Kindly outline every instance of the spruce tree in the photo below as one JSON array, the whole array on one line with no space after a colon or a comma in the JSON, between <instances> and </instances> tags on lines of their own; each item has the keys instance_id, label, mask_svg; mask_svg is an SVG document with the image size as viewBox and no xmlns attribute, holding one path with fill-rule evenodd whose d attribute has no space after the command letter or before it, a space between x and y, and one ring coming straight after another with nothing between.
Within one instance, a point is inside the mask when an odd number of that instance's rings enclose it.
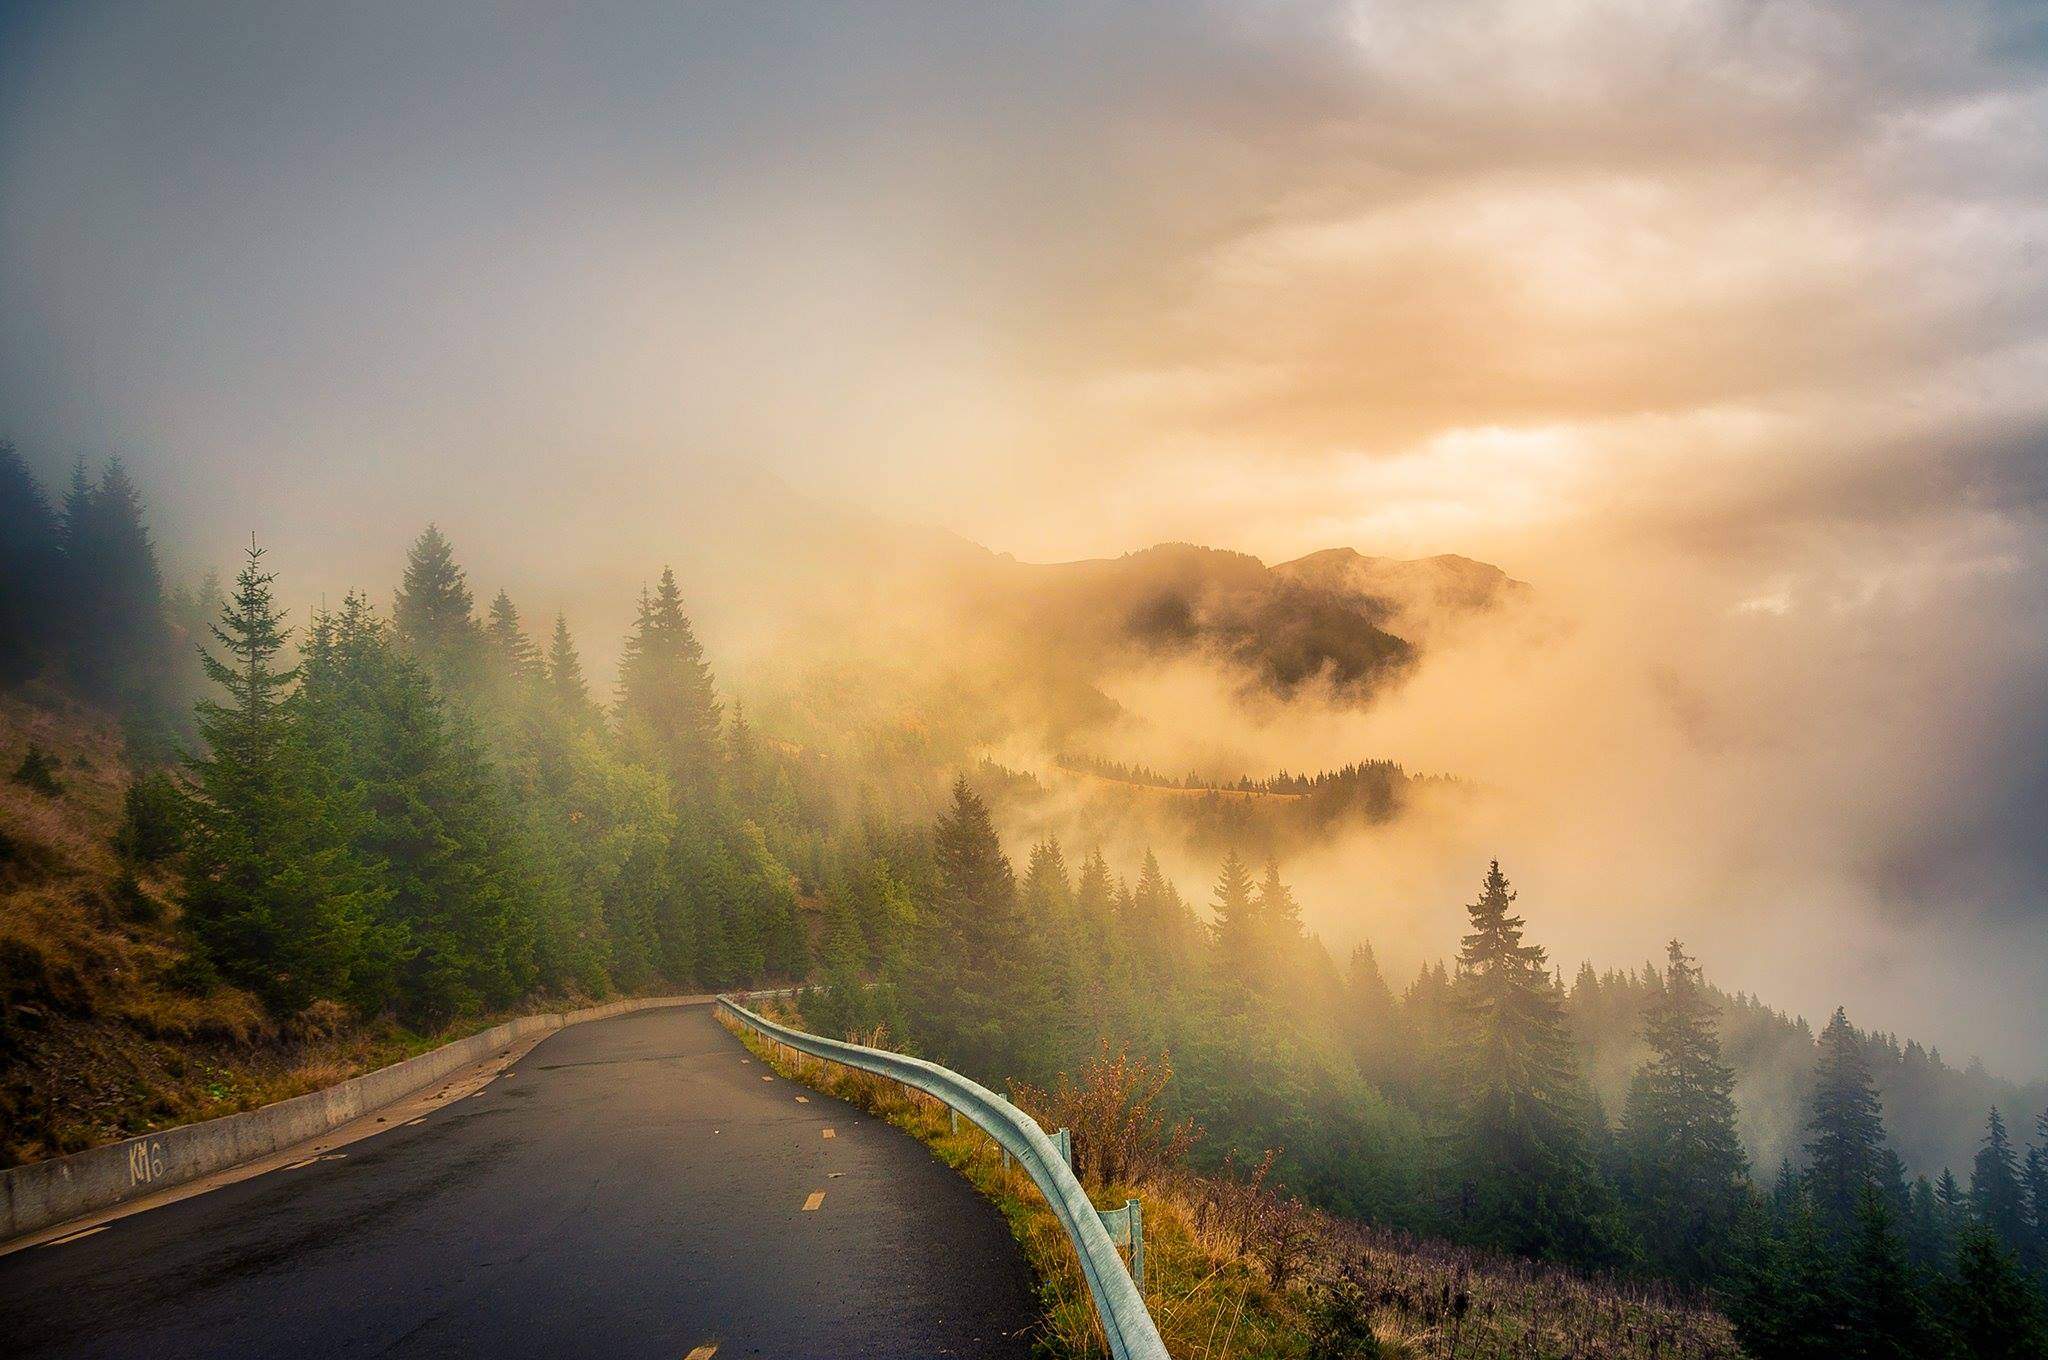
<instances>
[{"instance_id":1,"label":"spruce tree","mask_svg":"<svg viewBox=\"0 0 2048 1360\"><path fill-rule=\"evenodd\" d=\"M58 522L38 482L11 442L0 440L0 682L19 679L40 669L52 659L57 649L56 615L60 585L59 573Z\"/></svg>"},{"instance_id":2,"label":"spruce tree","mask_svg":"<svg viewBox=\"0 0 2048 1360\"><path fill-rule=\"evenodd\" d=\"M1848 1354L1845 1335L1848 1309L1835 1260L1816 1221L1807 1189L1790 1174L1781 1178L1782 1201L1774 1205L1775 1225L1760 1210L1745 1214L1742 1236L1743 1246L1735 1266L1728 1311L1744 1353L1770 1360L1836 1360Z\"/></svg>"},{"instance_id":3,"label":"spruce tree","mask_svg":"<svg viewBox=\"0 0 2048 1360\"><path fill-rule=\"evenodd\" d=\"M2048 1355L2048 1325L2040 1292L2025 1278L2016 1259L1986 1226L1974 1225L1964 1231L1958 1248L1956 1270L1941 1287L1942 1319L1962 1355L1972 1360L2039 1360Z\"/></svg>"},{"instance_id":4,"label":"spruce tree","mask_svg":"<svg viewBox=\"0 0 2048 1360\"><path fill-rule=\"evenodd\" d=\"M2021 1252L2028 1238L2023 1189L2018 1159L1999 1111L1994 1107L1988 1115L1985 1137L1974 1161L1969 1194L1973 1220L1990 1231L2007 1250Z\"/></svg>"},{"instance_id":5,"label":"spruce tree","mask_svg":"<svg viewBox=\"0 0 2048 1360\"><path fill-rule=\"evenodd\" d=\"M501 589L492 601L484 628L484 635L494 664L500 675L509 679L521 691L537 682L543 673L539 649L525 633L516 607L506 591Z\"/></svg>"},{"instance_id":6,"label":"spruce tree","mask_svg":"<svg viewBox=\"0 0 2048 1360\"><path fill-rule=\"evenodd\" d=\"M1847 1242L1853 1232L1865 1188L1880 1185L1885 1143L1881 1106L1861 1040L1839 1006L1820 1038L1812 1109L1807 1126L1808 1181L1820 1227L1834 1242Z\"/></svg>"},{"instance_id":7,"label":"spruce tree","mask_svg":"<svg viewBox=\"0 0 2048 1360\"><path fill-rule=\"evenodd\" d=\"M2024 1257L2038 1273L2048 1275L2048 1128L2044 1128L2042 1142L2028 1149L2024 1170L2024 1177L2031 1222L2030 1248ZM2041 1121L2048 1126L2048 1114L2044 1114Z\"/></svg>"},{"instance_id":8,"label":"spruce tree","mask_svg":"<svg viewBox=\"0 0 2048 1360\"><path fill-rule=\"evenodd\" d=\"M1134 970L1153 985L1169 986L1184 978L1195 961L1193 936L1198 929L1183 899L1165 874L1154 853L1147 848L1139 879L1123 917L1126 943Z\"/></svg>"},{"instance_id":9,"label":"spruce tree","mask_svg":"<svg viewBox=\"0 0 2048 1360\"><path fill-rule=\"evenodd\" d=\"M1262 954L1262 933L1253 879L1248 867L1234 848L1227 851L1213 895L1215 954L1220 979L1226 992L1247 1000L1257 986Z\"/></svg>"},{"instance_id":10,"label":"spruce tree","mask_svg":"<svg viewBox=\"0 0 2048 1360\"><path fill-rule=\"evenodd\" d=\"M1459 1214L1482 1240L1525 1255L1586 1257L1595 1254L1597 1227L1591 1220L1585 1093L1575 1066L1575 1054L1542 947L1524 943L1524 919L1510 911L1516 896L1496 861L1490 865L1477 900L1468 908L1472 929L1462 940L1453 1016L1459 1080L1455 1165L1463 1188Z\"/></svg>"},{"instance_id":11,"label":"spruce tree","mask_svg":"<svg viewBox=\"0 0 2048 1360\"><path fill-rule=\"evenodd\" d=\"M263 569L263 550L252 545L213 635L226 660L204 653L206 674L225 692L225 701L204 700L197 711L206 753L191 761L183 919L219 974L256 992L281 1013L294 1012L316 997L363 999L361 948L384 898L373 871L348 845L356 811L302 738L293 687L297 672L278 663L290 636L272 596L273 574Z\"/></svg>"},{"instance_id":12,"label":"spruce tree","mask_svg":"<svg viewBox=\"0 0 2048 1360\"><path fill-rule=\"evenodd\" d=\"M1944 1215L1934 1185L1925 1175L1915 1178L1909 1190L1907 1212L1903 1227L1909 1258L1916 1267L1925 1270L1934 1268L1946 1259L1949 1243L1944 1224Z\"/></svg>"},{"instance_id":13,"label":"spruce tree","mask_svg":"<svg viewBox=\"0 0 2048 1360\"><path fill-rule=\"evenodd\" d=\"M93 493L85 459L81 457L75 461L59 516L58 532L60 553L69 561L78 562L84 560L89 540Z\"/></svg>"},{"instance_id":14,"label":"spruce tree","mask_svg":"<svg viewBox=\"0 0 2048 1360\"><path fill-rule=\"evenodd\" d=\"M830 1037L860 1041L880 1019L879 1008L864 977L865 942L850 905L841 897L833 898L827 908L822 951L822 986L815 992L805 991L800 1005L807 1024Z\"/></svg>"},{"instance_id":15,"label":"spruce tree","mask_svg":"<svg viewBox=\"0 0 2048 1360\"><path fill-rule=\"evenodd\" d=\"M66 574L71 591L72 671L87 693L149 719L153 725L168 715L160 712L170 668L169 638L160 573L139 493L119 459L112 459L81 502L76 488L66 507Z\"/></svg>"},{"instance_id":16,"label":"spruce tree","mask_svg":"<svg viewBox=\"0 0 2048 1360\"><path fill-rule=\"evenodd\" d=\"M1949 1168L1944 1167L1936 1181L1935 1195L1945 1235L1952 1242L1970 1222L1971 1212L1967 1195Z\"/></svg>"},{"instance_id":17,"label":"spruce tree","mask_svg":"<svg viewBox=\"0 0 2048 1360\"><path fill-rule=\"evenodd\" d=\"M1391 1074L1403 1037L1397 1031L1397 1004L1369 942L1361 941L1351 953L1345 981L1352 1043L1361 1071L1376 1082L1384 1083Z\"/></svg>"},{"instance_id":18,"label":"spruce tree","mask_svg":"<svg viewBox=\"0 0 2048 1360\"><path fill-rule=\"evenodd\" d=\"M1673 939L1662 984L1646 1013L1643 1037L1653 1056L1637 1072L1629 1092L1626 1119L1627 1164L1639 1230L1654 1263L1688 1282L1704 1282L1719 1273L1730 1247L1736 1219L1746 1194L1746 1160L1737 1131L1733 1071L1723 1059L1714 1006L1694 962Z\"/></svg>"},{"instance_id":19,"label":"spruce tree","mask_svg":"<svg viewBox=\"0 0 2048 1360\"><path fill-rule=\"evenodd\" d=\"M557 614L544 662L546 688L556 712L579 727L594 714L580 659L564 615Z\"/></svg>"},{"instance_id":20,"label":"spruce tree","mask_svg":"<svg viewBox=\"0 0 2048 1360\"><path fill-rule=\"evenodd\" d=\"M1035 1075L1035 1065L1026 1051L1029 1017L1025 1012L1033 961L1028 949L1012 868L1000 845L985 803L962 778L955 781L952 802L934 829L933 850L938 876L930 900L920 914L918 947L910 962L905 991L909 1012L934 1054L978 1077L998 1081Z\"/></svg>"},{"instance_id":21,"label":"spruce tree","mask_svg":"<svg viewBox=\"0 0 2048 1360\"><path fill-rule=\"evenodd\" d=\"M403 1017L432 1024L512 1001L533 983L536 910L508 797L470 719L443 701L420 661L399 646L363 597L352 593L327 624L321 645L308 651L303 695L311 741L341 769L370 814L356 839L360 856L379 865L390 896L376 953L391 961L393 1000Z\"/></svg>"},{"instance_id":22,"label":"spruce tree","mask_svg":"<svg viewBox=\"0 0 2048 1360\"><path fill-rule=\"evenodd\" d=\"M1076 1024L1087 1032L1089 1039L1110 1032L1123 1004L1131 997L1129 989L1118 984L1125 967L1121 938L1115 927L1118 908L1115 880L1098 846L1084 855L1073 892L1074 939L1072 949L1083 994L1084 1013L1076 1018Z\"/></svg>"},{"instance_id":23,"label":"spruce tree","mask_svg":"<svg viewBox=\"0 0 2048 1360\"><path fill-rule=\"evenodd\" d=\"M644 594L622 655L617 713L621 730L630 747L667 774L678 792L688 796L708 795L715 787L719 763L721 715L711 673L689 619L684 613L673 571L664 567L656 591Z\"/></svg>"},{"instance_id":24,"label":"spruce tree","mask_svg":"<svg viewBox=\"0 0 2048 1360\"><path fill-rule=\"evenodd\" d=\"M736 798L747 804L758 804L763 796L762 755L759 743L751 725L746 718L743 705L736 700L726 735L724 755L732 791Z\"/></svg>"},{"instance_id":25,"label":"spruce tree","mask_svg":"<svg viewBox=\"0 0 2048 1360\"><path fill-rule=\"evenodd\" d=\"M1913 1273L1887 1197L1875 1187L1866 1188L1860 1204L1856 1231L1846 1260L1844 1299L1844 1354L1871 1360L1919 1360L1938 1351L1939 1343Z\"/></svg>"},{"instance_id":26,"label":"spruce tree","mask_svg":"<svg viewBox=\"0 0 2048 1360\"><path fill-rule=\"evenodd\" d=\"M1074 951L1074 890L1063 852L1056 838L1049 837L1034 845L1019 887L1023 913L1030 928L1047 954L1064 957Z\"/></svg>"},{"instance_id":27,"label":"spruce tree","mask_svg":"<svg viewBox=\"0 0 2048 1360\"><path fill-rule=\"evenodd\" d=\"M1283 882L1277 860L1269 859L1258 892L1257 904L1260 921L1270 941L1277 941L1282 948L1291 948L1304 937L1300 909L1290 888Z\"/></svg>"},{"instance_id":28,"label":"spruce tree","mask_svg":"<svg viewBox=\"0 0 2048 1360\"><path fill-rule=\"evenodd\" d=\"M423 667L444 696L465 701L474 696L481 677L484 653L482 631L474 615L474 600L462 568L455 562L451 541L431 522L410 547L402 581L396 596L392 620L398 640Z\"/></svg>"}]
</instances>

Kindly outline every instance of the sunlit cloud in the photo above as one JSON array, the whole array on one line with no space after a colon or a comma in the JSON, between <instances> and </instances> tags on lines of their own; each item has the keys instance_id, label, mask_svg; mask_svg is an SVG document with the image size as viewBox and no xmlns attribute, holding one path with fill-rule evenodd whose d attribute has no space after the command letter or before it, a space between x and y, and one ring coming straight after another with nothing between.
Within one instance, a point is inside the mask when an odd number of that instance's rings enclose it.
<instances>
[{"instance_id":1,"label":"sunlit cloud","mask_svg":"<svg viewBox=\"0 0 2048 1360\"><path fill-rule=\"evenodd\" d=\"M1189 539L1281 559L1339 543L1376 553L1480 556L1534 585L1543 625L1436 655L1379 708L1249 718L1236 757L1278 765L1385 753L1503 790L1499 821L1429 828L1315 868L1332 903L1349 873L1399 887L1410 912L1451 904L1479 854L1520 852L1566 947L1631 957L1662 932L1699 929L1710 968L1808 1007L1881 999L1968 1041L2012 1027L1981 999L1889 996L1878 981L1919 950L2048 973L2038 933L2048 718L2048 29L2036 4L1742 0L1310 0L1253 6L803 7L801 18L675 10L632 24L581 12L511 18L483 6L396 7L377 24L311 11L252 28L228 8L101 23L83 6L13 17L0 39L0 429L53 472L77 454L121 450L145 478L184 570L224 559L254 526L303 569L307 596L388 581L402 544L429 517L452 529L475 575L614 637L638 580L671 556L691 563L715 647L815 545L758 543L720 575L707 526L733 466L1042 561ZM1181 676L1132 691L1220 724ZM1774 921L1794 947L1760 960L1743 946ZM1866 928L1858 951L1820 949L1846 921Z\"/></svg>"}]
</instances>

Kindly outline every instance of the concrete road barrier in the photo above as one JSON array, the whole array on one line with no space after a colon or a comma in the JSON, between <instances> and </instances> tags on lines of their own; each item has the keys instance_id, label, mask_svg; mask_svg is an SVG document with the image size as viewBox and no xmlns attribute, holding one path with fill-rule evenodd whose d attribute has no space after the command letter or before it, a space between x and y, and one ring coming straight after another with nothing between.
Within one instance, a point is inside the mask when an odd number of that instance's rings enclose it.
<instances>
[{"instance_id":1,"label":"concrete road barrier","mask_svg":"<svg viewBox=\"0 0 2048 1360\"><path fill-rule=\"evenodd\" d=\"M0 1171L0 1243L269 1155L333 1129L409 1095L525 1037L584 1022L651 1008L709 1003L709 996L631 999L571 1012L521 1017L415 1057L327 1088L249 1111L148 1134L81 1152Z\"/></svg>"}]
</instances>

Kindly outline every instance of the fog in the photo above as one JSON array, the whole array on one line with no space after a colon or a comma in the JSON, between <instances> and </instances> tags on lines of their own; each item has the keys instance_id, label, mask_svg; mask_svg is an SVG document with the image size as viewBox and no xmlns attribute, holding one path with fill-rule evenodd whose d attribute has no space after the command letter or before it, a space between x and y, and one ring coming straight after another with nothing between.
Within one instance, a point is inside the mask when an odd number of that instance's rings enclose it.
<instances>
[{"instance_id":1,"label":"fog","mask_svg":"<svg viewBox=\"0 0 2048 1360\"><path fill-rule=\"evenodd\" d=\"M406 542L431 518L451 534L481 595L507 587L531 617L564 610L602 668L642 583L673 561L723 674L767 705L822 654L872 675L863 698L898 718L972 674L1040 685L1027 638L989 637L959 583L968 540L1031 562L1110 555L1178 539L1284 559L1324 547L1482 558L1532 586L1526 607L1430 639L1409 678L1362 705L1307 689L1282 705L1199 655L1082 668L1128 717L1097 734L1100 755L1253 776L1383 756L1464 786L1288 865L1314 923L1338 946L1364 934L1404 964L1447 953L1484 860L1498 854L1557 958L1630 966L1680 932L1717 981L1815 1016L1829 1006L2029 1076L2048 1063L2048 657L2048 451L2048 43L2035 5L1853 3L1302 3L1248 5L842 6L748 9L24 5L0 16L0 427L46 475L117 452L136 470L177 578L227 562L253 529L272 548L295 606L393 583ZM1044 761L1048 744L984 691L977 739L1002 760ZM1207 865L1174 864L1182 889L1206 897Z\"/></svg>"}]
</instances>

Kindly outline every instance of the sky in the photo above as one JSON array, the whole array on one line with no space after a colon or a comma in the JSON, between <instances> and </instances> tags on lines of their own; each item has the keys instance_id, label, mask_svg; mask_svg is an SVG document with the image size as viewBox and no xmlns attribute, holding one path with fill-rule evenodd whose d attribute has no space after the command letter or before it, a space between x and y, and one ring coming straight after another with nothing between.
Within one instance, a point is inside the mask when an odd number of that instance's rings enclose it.
<instances>
[{"instance_id":1,"label":"sky","mask_svg":"<svg viewBox=\"0 0 2048 1360\"><path fill-rule=\"evenodd\" d=\"M2032 1075L2048 1067L2048 267L2048 7L1958 0L1112 4L1033 5L13 5L0 12L0 428L46 471L118 451L149 490L167 546L198 566L256 530L323 590L388 581L403 545L429 517L451 529L479 580L512 582L544 610L561 563L658 561L724 468L758 469L803 490L1047 561L1186 539L1282 559L1327 546L1482 557L1537 587L1548 632L1456 648L1376 711L1272 725L1273 752L1393 755L1513 790L1529 896L1583 904L1556 924L1556 947L1633 963L1685 928L1715 974L1816 1014L1831 1004Z\"/></svg>"}]
</instances>

